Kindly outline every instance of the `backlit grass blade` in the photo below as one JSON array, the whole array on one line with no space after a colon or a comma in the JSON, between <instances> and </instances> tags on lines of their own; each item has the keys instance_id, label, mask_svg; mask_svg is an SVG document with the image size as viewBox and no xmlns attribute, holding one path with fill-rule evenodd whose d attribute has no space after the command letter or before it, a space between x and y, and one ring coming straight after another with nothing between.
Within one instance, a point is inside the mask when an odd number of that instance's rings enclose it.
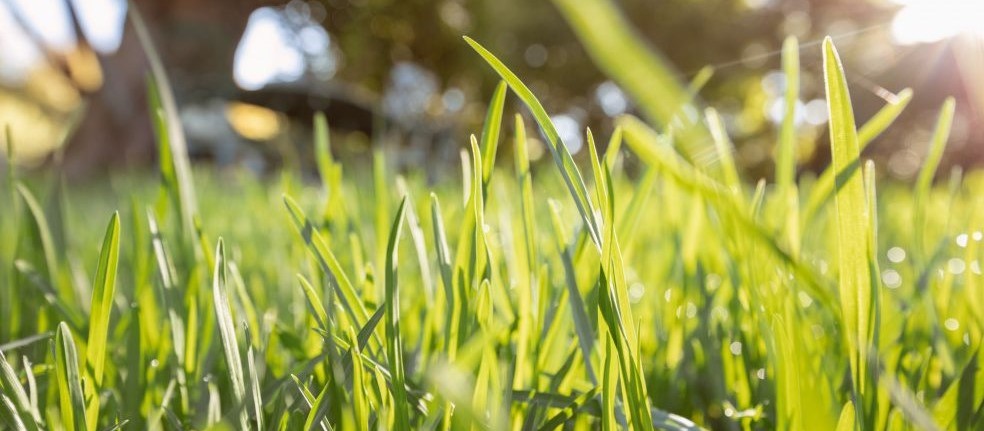
<instances>
[{"instance_id":1,"label":"backlit grass blade","mask_svg":"<svg viewBox=\"0 0 984 431\"><path fill-rule=\"evenodd\" d=\"M246 392L242 359L239 354L239 348L229 300L226 290L226 259L223 240L220 238L216 247L215 264L212 280L214 308L228 373L228 377L231 383L234 406L239 412L238 419L240 429L245 430L249 428L249 423L247 411L244 407Z\"/></svg>"},{"instance_id":2,"label":"backlit grass blade","mask_svg":"<svg viewBox=\"0 0 984 431\"><path fill-rule=\"evenodd\" d=\"M912 99L913 92L908 88L901 91L887 104L858 130L858 140L860 148L863 152L867 145L891 125L895 121ZM801 212L804 225L812 220L823 204L829 200L835 191L835 176L842 174L831 166L824 170L813 186ZM849 169L856 169L855 166Z\"/></svg>"},{"instance_id":3,"label":"backlit grass blade","mask_svg":"<svg viewBox=\"0 0 984 431\"><path fill-rule=\"evenodd\" d=\"M83 367L92 380L86 387L87 408L85 413L89 422L95 424L99 415L100 407L100 400L97 391L103 387L103 380L108 346L109 328L114 299L119 255L120 224L118 211L112 216L103 239L95 280L92 286L92 292L89 323L89 330L87 339L85 359Z\"/></svg>"},{"instance_id":4,"label":"backlit grass blade","mask_svg":"<svg viewBox=\"0 0 984 431\"><path fill-rule=\"evenodd\" d=\"M855 408L852 402L848 401L843 407L838 420L836 428L836 431L852 431L857 429Z\"/></svg>"},{"instance_id":5,"label":"backlit grass blade","mask_svg":"<svg viewBox=\"0 0 984 431\"><path fill-rule=\"evenodd\" d=\"M115 292L118 262L119 258L120 227L119 212L113 214L105 233L92 292L89 327L86 350L86 364L91 371L96 387L102 387L106 359L110 320Z\"/></svg>"},{"instance_id":6,"label":"backlit grass blade","mask_svg":"<svg viewBox=\"0 0 984 431\"><path fill-rule=\"evenodd\" d=\"M385 316L386 326L387 353L390 363L390 369L392 374L391 389L394 402L395 422L392 429L403 431L410 429L409 404L405 384L406 380L404 369L402 338L400 332L400 299L397 276L398 254L398 245L402 230L407 202L404 197L399 208L391 229L386 251L385 284L386 312Z\"/></svg>"},{"instance_id":7,"label":"backlit grass blade","mask_svg":"<svg viewBox=\"0 0 984 431\"><path fill-rule=\"evenodd\" d=\"M594 209L582 177L566 146L561 140L559 134L546 111L527 86L494 55L472 39L465 37L465 41L493 68L530 110L547 139L548 147L570 192L581 217L592 239L600 250L601 244L600 230L594 217Z\"/></svg>"},{"instance_id":8,"label":"backlit grass blade","mask_svg":"<svg viewBox=\"0 0 984 431\"><path fill-rule=\"evenodd\" d=\"M58 326L55 339L55 372L61 423L65 428L77 431L93 431L95 427L90 428L87 424L85 403L83 394L77 349L69 328L63 321Z\"/></svg>"},{"instance_id":9,"label":"backlit grass blade","mask_svg":"<svg viewBox=\"0 0 984 431\"><path fill-rule=\"evenodd\" d=\"M488 196L489 185L495 162L506 94L507 86L504 81L500 81L494 92L488 108L481 137L481 147L483 163L482 170L482 185L485 196Z\"/></svg>"},{"instance_id":10,"label":"backlit grass blade","mask_svg":"<svg viewBox=\"0 0 984 431\"><path fill-rule=\"evenodd\" d=\"M906 88L888 98L888 103L871 118L860 127L858 131L858 139L862 150L876 138L880 135L896 120L912 99L914 93L910 88Z\"/></svg>"},{"instance_id":11,"label":"backlit grass blade","mask_svg":"<svg viewBox=\"0 0 984 431\"><path fill-rule=\"evenodd\" d=\"M861 172L856 170L849 176L836 178L838 191L834 196L837 237L837 257L839 272L838 282L845 340L849 354L853 388L856 401L855 408L860 408L862 398L868 393L868 375L865 371L868 361L872 324L872 292L871 277L868 259L870 219ZM850 165L859 163L860 150L849 92L841 63L830 37L824 40L823 49L825 84L829 114L829 126L833 167L836 172L844 172ZM858 416L864 423L871 412L861 411Z\"/></svg>"}]
</instances>

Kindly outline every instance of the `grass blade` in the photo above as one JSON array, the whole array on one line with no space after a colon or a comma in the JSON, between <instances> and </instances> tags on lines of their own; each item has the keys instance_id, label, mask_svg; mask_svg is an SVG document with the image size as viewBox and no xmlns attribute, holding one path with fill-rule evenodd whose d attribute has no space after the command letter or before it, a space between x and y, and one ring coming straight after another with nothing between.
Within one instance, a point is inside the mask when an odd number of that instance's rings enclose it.
<instances>
[{"instance_id":1,"label":"grass blade","mask_svg":"<svg viewBox=\"0 0 984 431\"><path fill-rule=\"evenodd\" d=\"M868 261L870 219L861 172L856 169L849 177L837 177L838 192L834 195L837 233L837 254L839 273L838 282L845 337L849 353L853 388L856 401L855 408L861 410L857 416L865 422L870 412L863 411L861 399L868 394L868 378L865 369L867 365L872 326L878 323L872 321L872 292L871 277ZM860 148L855 126L854 116L846 80L840 60L831 40L828 36L823 45L825 84L830 120L829 125L834 172L844 172L850 165L859 163Z\"/></svg>"},{"instance_id":2,"label":"grass blade","mask_svg":"<svg viewBox=\"0 0 984 431\"><path fill-rule=\"evenodd\" d=\"M395 420L394 429L400 431L410 430L409 405L405 384L406 380L404 368L402 338L400 334L400 300L397 276L398 250L398 243L401 235L407 202L405 197L401 203L391 229L386 251L385 284L386 312L385 316L387 339L387 353L390 363L390 370L392 374L391 389L394 400Z\"/></svg>"},{"instance_id":3,"label":"grass blade","mask_svg":"<svg viewBox=\"0 0 984 431\"><path fill-rule=\"evenodd\" d=\"M59 398L61 425L68 429L72 429L76 431L91 431L95 428L90 428L87 424L85 403L82 388L78 357L75 342L67 325L63 321L57 328L55 340L55 370L58 398Z\"/></svg>"},{"instance_id":4,"label":"grass blade","mask_svg":"<svg viewBox=\"0 0 984 431\"><path fill-rule=\"evenodd\" d=\"M239 353L239 347L235 331L235 326L231 311L229 299L226 290L226 260L223 240L220 238L216 247L215 266L213 273L213 296L215 313L230 381L232 386L232 393L235 404L233 408L239 410L238 425L243 431L249 428L249 423L246 410L243 405L246 397L246 393L242 360Z\"/></svg>"},{"instance_id":5,"label":"grass blade","mask_svg":"<svg viewBox=\"0 0 984 431\"><path fill-rule=\"evenodd\" d=\"M109 331L109 326L115 292L116 281L119 258L120 226L119 214L117 211L112 217L107 227L103 242L92 293L89 327L89 333L87 338L86 363L92 374L96 387L102 387Z\"/></svg>"},{"instance_id":6,"label":"grass blade","mask_svg":"<svg viewBox=\"0 0 984 431\"><path fill-rule=\"evenodd\" d=\"M465 40L500 76L531 111L534 117L547 138L548 146L581 216L596 246L600 249L601 245L601 233L594 215L594 209L582 177L566 146L561 140L559 134L542 105L536 98L528 87L494 55L479 44L466 36Z\"/></svg>"}]
</instances>

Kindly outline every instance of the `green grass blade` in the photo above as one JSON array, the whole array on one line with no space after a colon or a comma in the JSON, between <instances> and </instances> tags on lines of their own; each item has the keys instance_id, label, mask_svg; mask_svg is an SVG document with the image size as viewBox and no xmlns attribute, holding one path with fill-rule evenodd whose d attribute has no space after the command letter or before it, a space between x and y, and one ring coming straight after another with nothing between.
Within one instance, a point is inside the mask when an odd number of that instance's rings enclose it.
<instances>
[{"instance_id":1,"label":"green grass blade","mask_svg":"<svg viewBox=\"0 0 984 431\"><path fill-rule=\"evenodd\" d=\"M891 97L888 103L863 125L858 129L858 139L862 150L889 127L899 116L908 105L913 96L913 90L906 88Z\"/></svg>"},{"instance_id":2,"label":"green grass blade","mask_svg":"<svg viewBox=\"0 0 984 431\"><path fill-rule=\"evenodd\" d=\"M9 410L10 419L17 419L20 429L35 430L39 429L39 424L43 423L39 413L34 407L28 394L21 385L12 366L7 360L2 351L0 351L0 394L3 394L5 407Z\"/></svg>"},{"instance_id":3,"label":"green grass blade","mask_svg":"<svg viewBox=\"0 0 984 431\"><path fill-rule=\"evenodd\" d=\"M387 353L390 363L390 369L392 374L391 389L394 401L395 419L394 429L400 431L410 430L409 404L405 385L406 381L404 367L402 338L400 334L400 299L397 276L398 260L398 245L402 230L407 202L404 197L398 210L390 232L386 253L385 282L386 313L385 315L387 339Z\"/></svg>"},{"instance_id":4,"label":"green grass blade","mask_svg":"<svg viewBox=\"0 0 984 431\"><path fill-rule=\"evenodd\" d=\"M872 304L872 288L867 255L870 221L862 176L860 170L855 170L851 176L837 178L838 193L834 194L837 237L838 282L846 345L849 352L853 386L855 397L865 397L868 390L868 377L864 370L868 363ZM829 125L833 166L836 172L844 172L851 164L857 164L860 156L860 148L856 131L853 111L842 64L829 36L824 42L824 74L830 121ZM858 416L865 419L870 412L862 412ZM859 402L854 408L858 408L863 404Z\"/></svg>"},{"instance_id":5,"label":"green grass blade","mask_svg":"<svg viewBox=\"0 0 984 431\"><path fill-rule=\"evenodd\" d=\"M86 411L76 346L68 326L63 322L58 325L55 340L55 372L60 411L61 425L68 429L72 429L76 431L93 431L87 424Z\"/></svg>"},{"instance_id":6,"label":"green grass blade","mask_svg":"<svg viewBox=\"0 0 984 431\"><path fill-rule=\"evenodd\" d=\"M113 214L105 233L100 254L95 280L93 284L86 352L86 363L92 373L96 387L102 387L106 359L110 320L115 292L118 262L120 250L120 227L119 212Z\"/></svg>"},{"instance_id":7,"label":"green grass blade","mask_svg":"<svg viewBox=\"0 0 984 431\"><path fill-rule=\"evenodd\" d=\"M220 238L216 246L215 263L213 274L213 296L215 313L227 368L231 384L234 403L234 408L239 410L238 425L244 431L249 428L249 423L247 411L244 407L246 392L242 359L239 353L239 346L235 330L235 326L226 289L226 259L223 240Z\"/></svg>"},{"instance_id":8,"label":"green grass blade","mask_svg":"<svg viewBox=\"0 0 984 431\"><path fill-rule=\"evenodd\" d=\"M547 139L549 149L571 194L577 208L593 241L600 250L601 244L600 230L594 217L594 209L582 177L566 146L560 139L559 134L546 111L527 86L494 55L472 39L465 37L465 41L493 68L530 110Z\"/></svg>"},{"instance_id":9,"label":"green grass blade","mask_svg":"<svg viewBox=\"0 0 984 431\"><path fill-rule=\"evenodd\" d=\"M488 189L495 162L506 94L507 86L504 81L500 81L495 90L487 112L481 137L481 148L483 161L482 172L482 185L485 197L488 195Z\"/></svg>"},{"instance_id":10,"label":"green grass blade","mask_svg":"<svg viewBox=\"0 0 984 431\"><path fill-rule=\"evenodd\" d=\"M852 431L857 429L856 422L856 414L854 406L852 402L848 401L843 407L840 414L838 422L837 421L836 431Z\"/></svg>"}]
</instances>

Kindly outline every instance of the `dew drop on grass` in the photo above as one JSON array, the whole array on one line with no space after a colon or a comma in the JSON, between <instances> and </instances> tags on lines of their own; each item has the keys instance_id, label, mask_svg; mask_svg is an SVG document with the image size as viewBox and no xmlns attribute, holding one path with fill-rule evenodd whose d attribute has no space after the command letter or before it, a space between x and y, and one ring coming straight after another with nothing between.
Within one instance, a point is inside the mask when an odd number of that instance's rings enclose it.
<instances>
[{"instance_id":1,"label":"dew drop on grass","mask_svg":"<svg viewBox=\"0 0 984 431\"><path fill-rule=\"evenodd\" d=\"M766 372L764 368L761 368L756 371L756 377L760 380L765 380L766 374Z\"/></svg>"},{"instance_id":2,"label":"dew drop on grass","mask_svg":"<svg viewBox=\"0 0 984 431\"><path fill-rule=\"evenodd\" d=\"M896 270L892 269L889 269L882 272L882 280L886 287L894 289L901 286L902 279L900 274Z\"/></svg>"},{"instance_id":3,"label":"dew drop on grass","mask_svg":"<svg viewBox=\"0 0 984 431\"><path fill-rule=\"evenodd\" d=\"M686 308L686 316L687 318L691 318L695 317L697 313L697 309L696 305L692 302L688 302Z\"/></svg>"},{"instance_id":4,"label":"dew drop on grass","mask_svg":"<svg viewBox=\"0 0 984 431\"><path fill-rule=\"evenodd\" d=\"M966 263L962 259L956 258L951 258L948 262L948 269L950 273L957 275L961 274L965 271L966 267Z\"/></svg>"},{"instance_id":5,"label":"dew drop on grass","mask_svg":"<svg viewBox=\"0 0 984 431\"><path fill-rule=\"evenodd\" d=\"M667 289L664 293L664 298L666 302L670 302L672 297L672 289Z\"/></svg>"},{"instance_id":6,"label":"dew drop on grass","mask_svg":"<svg viewBox=\"0 0 984 431\"><path fill-rule=\"evenodd\" d=\"M801 291L799 292L798 293L798 297L803 308L808 308L813 302L812 298L805 292Z\"/></svg>"},{"instance_id":7,"label":"dew drop on grass","mask_svg":"<svg viewBox=\"0 0 984 431\"><path fill-rule=\"evenodd\" d=\"M969 235L965 233L961 234L956 237L956 243L959 247L964 248L968 245Z\"/></svg>"},{"instance_id":8,"label":"dew drop on grass","mask_svg":"<svg viewBox=\"0 0 984 431\"><path fill-rule=\"evenodd\" d=\"M980 241L984 240L984 232L980 231L975 231L972 235L973 240L976 241Z\"/></svg>"},{"instance_id":9,"label":"dew drop on grass","mask_svg":"<svg viewBox=\"0 0 984 431\"><path fill-rule=\"evenodd\" d=\"M820 260L818 263L818 267L821 274L827 274L829 267L828 263L824 260Z\"/></svg>"},{"instance_id":10,"label":"dew drop on grass","mask_svg":"<svg viewBox=\"0 0 984 431\"><path fill-rule=\"evenodd\" d=\"M157 368L160 364L158 360L157 359L153 359L150 363L151 368Z\"/></svg>"},{"instance_id":11,"label":"dew drop on grass","mask_svg":"<svg viewBox=\"0 0 984 431\"><path fill-rule=\"evenodd\" d=\"M738 341L735 341L730 344L729 349L732 354L736 356L740 356L742 352L742 343Z\"/></svg>"},{"instance_id":12,"label":"dew drop on grass","mask_svg":"<svg viewBox=\"0 0 984 431\"><path fill-rule=\"evenodd\" d=\"M638 303L642 298L644 294L645 290L644 286L640 283L633 283L630 287L628 292L629 296L630 303Z\"/></svg>"},{"instance_id":13,"label":"dew drop on grass","mask_svg":"<svg viewBox=\"0 0 984 431\"><path fill-rule=\"evenodd\" d=\"M959 322L955 319L953 318L949 318L945 320L944 325L947 330L954 331L958 330L960 326Z\"/></svg>"},{"instance_id":14,"label":"dew drop on grass","mask_svg":"<svg viewBox=\"0 0 984 431\"><path fill-rule=\"evenodd\" d=\"M905 260L906 256L905 250L899 247L891 247L887 252L887 257L890 262L895 263L900 263Z\"/></svg>"},{"instance_id":15,"label":"dew drop on grass","mask_svg":"<svg viewBox=\"0 0 984 431\"><path fill-rule=\"evenodd\" d=\"M972 261L970 265L970 269L972 273L979 275L983 274L982 273L980 265L981 264L977 261Z\"/></svg>"}]
</instances>

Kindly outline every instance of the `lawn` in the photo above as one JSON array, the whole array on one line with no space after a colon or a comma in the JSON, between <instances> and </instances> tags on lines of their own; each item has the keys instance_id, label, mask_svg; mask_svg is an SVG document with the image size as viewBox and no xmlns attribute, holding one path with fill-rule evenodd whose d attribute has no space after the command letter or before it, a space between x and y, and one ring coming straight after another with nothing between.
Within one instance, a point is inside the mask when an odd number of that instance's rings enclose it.
<instances>
[{"instance_id":1,"label":"lawn","mask_svg":"<svg viewBox=\"0 0 984 431\"><path fill-rule=\"evenodd\" d=\"M953 116L952 101L942 106L928 157L912 185L882 180L874 163L861 158L861 150L893 122L912 94L904 94L868 122L856 124L840 60L830 39L823 44L832 164L821 173L796 175L792 115L777 142L776 177L753 182L735 165L732 146L714 110L674 117L653 105L652 116L673 125L657 128L650 119L622 116L613 136L586 136L588 158L571 157L534 94L492 54L468 38L476 53L475 68L487 66L504 81L491 96L484 129L463 144L463 166L438 183L427 184L425 167L397 173L388 167L397 150L377 148L370 165L333 159L325 117L314 118L318 181L291 170L264 181L243 172L190 168L163 76L150 89L160 151L157 173L111 173L103 184L68 185L55 173L20 176L12 165L0 196L0 428L7 429L495 429L979 429L984 423L984 361L979 354L984 323L984 198L981 172L936 172ZM536 137L547 146L553 159L531 167L527 145ZM797 44L784 52L787 79L798 80ZM526 109L509 113L505 99L516 98ZM711 151L714 157L692 158L695 148Z\"/></svg>"}]
</instances>

